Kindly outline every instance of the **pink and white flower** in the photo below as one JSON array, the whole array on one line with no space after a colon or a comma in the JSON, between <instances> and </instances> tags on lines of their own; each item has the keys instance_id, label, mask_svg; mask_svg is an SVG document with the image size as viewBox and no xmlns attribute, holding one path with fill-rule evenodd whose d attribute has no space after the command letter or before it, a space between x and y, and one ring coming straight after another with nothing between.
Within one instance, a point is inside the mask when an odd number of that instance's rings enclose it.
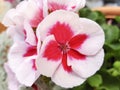
<instances>
[{"instance_id":1,"label":"pink and white flower","mask_svg":"<svg viewBox=\"0 0 120 90\"><path fill-rule=\"evenodd\" d=\"M13 34L14 43L10 49L9 53L8 54L8 64L11 69L15 75L20 84L26 85L27 86L31 86L36 80L39 76L40 75L37 70L37 68L35 64L36 59L37 55L37 39L35 34L31 26L26 22L25 21L23 29L16 31L18 30L13 30L15 29L14 27L12 32Z\"/></svg>"},{"instance_id":2,"label":"pink and white flower","mask_svg":"<svg viewBox=\"0 0 120 90\"><path fill-rule=\"evenodd\" d=\"M77 11L85 6L86 0L48 0L48 7L50 12L61 9L66 10L73 11Z\"/></svg>"},{"instance_id":3,"label":"pink and white flower","mask_svg":"<svg viewBox=\"0 0 120 90\"><path fill-rule=\"evenodd\" d=\"M102 48L102 47L104 43L104 33L101 27L96 23L95 22L88 19L82 18L78 18L80 17L76 14L72 12L61 10L57 10L59 11L55 11L45 18L39 25L37 29L38 46L41 41L42 41L42 44L40 48L40 52L38 53L37 62L36 62L38 69L41 73L42 74L48 77L51 77L52 81L56 83L56 84L66 88L71 88L71 87L79 85L83 83L87 78L96 73L96 71L100 69L101 65L103 64L104 52Z\"/></svg>"},{"instance_id":4,"label":"pink and white flower","mask_svg":"<svg viewBox=\"0 0 120 90\"><path fill-rule=\"evenodd\" d=\"M12 9L9 11L8 12L6 15L3 20L3 24L7 26L16 25L17 25L19 21L20 25L21 23L22 25L24 20L30 21L29 22L32 27L37 27L38 24L44 19L45 15L47 9L46 8L43 0L30 0L26 1L27 0L23 1L17 5L16 9ZM22 20L21 18L22 15Z\"/></svg>"}]
</instances>

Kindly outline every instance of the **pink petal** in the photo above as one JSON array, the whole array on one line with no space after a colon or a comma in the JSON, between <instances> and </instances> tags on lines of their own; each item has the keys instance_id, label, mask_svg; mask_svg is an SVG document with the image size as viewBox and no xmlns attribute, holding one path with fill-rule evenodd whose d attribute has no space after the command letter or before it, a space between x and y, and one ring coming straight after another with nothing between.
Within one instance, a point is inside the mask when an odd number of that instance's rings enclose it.
<instances>
[{"instance_id":1,"label":"pink petal","mask_svg":"<svg viewBox=\"0 0 120 90\"><path fill-rule=\"evenodd\" d=\"M82 25L80 26L79 22L79 18L78 14L72 12L61 10L57 10L59 11L55 11L46 17L39 25L37 29L37 35L38 39L39 39L43 41L45 37L52 34L53 33L57 34L54 36L58 37L56 38L58 39L62 42L64 42L70 39L67 38L70 38L72 35L77 34L82 30ZM59 32L62 34L58 34ZM57 30L58 29L60 30Z\"/></svg>"},{"instance_id":2,"label":"pink petal","mask_svg":"<svg viewBox=\"0 0 120 90\"><path fill-rule=\"evenodd\" d=\"M79 58L79 60L75 58L68 57L68 65L71 65L73 72L75 73L80 77L87 78L91 76L97 72L99 70L103 63L104 59L104 53L103 49L99 51L96 55L90 56L86 56L85 60L80 60Z\"/></svg>"},{"instance_id":3,"label":"pink petal","mask_svg":"<svg viewBox=\"0 0 120 90\"><path fill-rule=\"evenodd\" d=\"M81 32L87 35L87 39L85 40L81 46L82 47L75 49L77 50L81 53L87 55L93 55L97 53L103 46L105 39L104 33L101 27L95 22L91 20L83 18L80 18L79 21L80 21L79 24L83 26L82 31Z\"/></svg>"},{"instance_id":4,"label":"pink petal","mask_svg":"<svg viewBox=\"0 0 120 90\"><path fill-rule=\"evenodd\" d=\"M56 71L52 77L52 81L56 84L62 87L67 88L71 88L75 86L81 85L81 84L86 80L78 76L73 72L70 73L64 70L62 66L60 65L58 69Z\"/></svg>"},{"instance_id":5,"label":"pink petal","mask_svg":"<svg viewBox=\"0 0 120 90\"><path fill-rule=\"evenodd\" d=\"M41 73L42 74L47 76L50 77L52 76L58 67L61 61L60 59L61 59L62 54L60 50L56 45L55 39L54 36L51 35L47 37L46 38L42 44L41 51L38 55L37 62L36 64L38 69Z\"/></svg>"}]
</instances>

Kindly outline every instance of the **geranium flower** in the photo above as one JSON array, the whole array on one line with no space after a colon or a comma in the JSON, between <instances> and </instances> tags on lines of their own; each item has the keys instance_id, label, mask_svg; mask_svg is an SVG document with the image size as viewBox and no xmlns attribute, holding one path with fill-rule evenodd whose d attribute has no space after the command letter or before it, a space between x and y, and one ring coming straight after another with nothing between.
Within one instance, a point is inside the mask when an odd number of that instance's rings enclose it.
<instances>
[{"instance_id":1,"label":"geranium flower","mask_svg":"<svg viewBox=\"0 0 120 90\"><path fill-rule=\"evenodd\" d=\"M61 9L66 10L74 11L78 11L79 9L84 7L86 2L86 0L48 0L48 7L50 12Z\"/></svg>"},{"instance_id":2,"label":"geranium flower","mask_svg":"<svg viewBox=\"0 0 120 90\"><path fill-rule=\"evenodd\" d=\"M13 34L14 43L10 49L9 53L8 54L8 64L11 69L15 75L17 79L20 83L21 84L28 86L31 86L36 80L39 76L40 75L37 70L35 63L37 55L37 39L35 34L32 28L29 23L25 22L24 21L24 26L22 30L13 30L15 29L14 27L12 32Z\"/></svg>"},{"instance_id":3,"label":"geranium flower","mask_svg":"<svg viewBox=\"0 0 120 90\"><path fill-rule=\"evenodd\" d=\"M52 81L56 83L56 84L66 88L71 88L71 87L79 85L83 83L87 78L96 73L96 71L100 69L101 65L103 64L103 60L104 54L102 47L104 43L104 33L101 27L96 23L95 22L88 19L82 18L78 18L80 17L76 14L72 12L61 10L59 10L52 13L43 20L39 25L37 29L38 44L39 42L40 44L42 40L42 46L40 47L40 51L36 62L38 69L41 73L42 74L48 77L51 77Z\"/></svg>"},{"instance_id":4,"label":"geranium flower","mask_svg":"<svg viewBox=\"0 0 120 90\"><path fill-rule=\"evenodd\" d=\"M26 1L26 0L21 2L17 5L16 9L12 9L9 11L8 11L3 20L3 24L7 26L16 25L18 24L18 21L21 25L23 22L19 22L23 20L24 22L24 20L28 20L31 26L33 27L37 27L38 24L44 19L45 15L47 8L46 10L46 5L44 4L44 0L30 0ZM23 19L21 20L21 15Z\"/></svg>"}]
</instances>

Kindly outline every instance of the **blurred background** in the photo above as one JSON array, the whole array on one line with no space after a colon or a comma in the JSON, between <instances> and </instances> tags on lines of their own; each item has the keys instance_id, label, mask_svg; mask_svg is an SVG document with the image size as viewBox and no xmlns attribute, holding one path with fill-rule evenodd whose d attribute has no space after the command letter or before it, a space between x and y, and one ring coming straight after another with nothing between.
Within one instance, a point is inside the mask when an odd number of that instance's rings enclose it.
<instances>
[{"instance_id":1,"label":"blurred background","mask_svg":"<svg viewBox=\"0 0 120 90\"><path fill-rule=\"evenodd\" d=\"M87 0L87 7L92 8L104 6L120 6L120 0Z\"/></svg>"}]
</instances>

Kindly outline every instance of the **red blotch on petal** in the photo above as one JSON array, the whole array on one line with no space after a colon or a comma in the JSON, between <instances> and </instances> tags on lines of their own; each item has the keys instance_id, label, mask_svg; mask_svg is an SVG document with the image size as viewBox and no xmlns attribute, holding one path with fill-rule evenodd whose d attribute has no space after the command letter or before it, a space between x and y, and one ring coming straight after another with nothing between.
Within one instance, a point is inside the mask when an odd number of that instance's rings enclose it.
<instances>
[{"instance_id":1,"label":"red blotch on petal","mask_svg":"<svg viewBox=\"0 0 120 90\"><path fill-rule=\"evenodd\" d=\"M35 64L36 60L34 59L32 60L33 66L31 67L35 70L37 70L36 63Z\"/></svg>"},{"instance_id":2,"label":"red blotch on petal","mask_svg":"<svg viewBox=\"0 0 120 90\"><path fill-rule=\"evenodd\" d=\"M56 41L61 44L65 44L66 42L70 40L73 35L73 33L69 25L64 23L57 22L52 28L51 28L49 33L52 34L54 34Z\"/></svg>"},{"instance_id":3,"label":"red blotch on petal","mask_svg":"<svg viewBox=\"0 0 120 90\"><path fill-rule=\"evenodd\" d=\"M68 52L68 54L69 56L78 60L85 60L86 56L73 49L70 49Z\"/></svg>"},{"instance_id":4,"label":"red blotch on petal","mask_svg":"<svg viewBox=\"0 0 120 90\"><path fill-rule=\"evenodd\" d=\"M60 4L52 2L53 3L48 3L49 10L50 12L61 9L66 10L67 8L67 6L65 5Z\"/></svg>"},{"instance_id":5,"label":"red blotch on petal","mask_svg":"<svg viewBox=\"0 0 120 90\"><path fill-rule=\"evenodd\" d=\"M37 27L39 23L43 20L44 16L43 18L43 10L41 9L37 12L36 12L35 16L30 20L30 24L34 27Z\"/></svg>"},{"instance_id":6,"label":"red blotch on petal","mask_svg":"<svg viewBox=\"0 0 120 90\"><path fill-rule=\"evenodd\" d=\"M64 55L63 53L62 60L62 65L65 71L70 72L72 72L72 70L71 66L68 66L67 63L67 53L65 53Z\"/></svg>"},{"instance_id":7,"label":"red blotch on petal","mask_svg":"<svg viewBox=\"0 0 120 90\"><path fill-rule=\"evenodd\" d=\"M60 59L62 55L62 53L59 47L57 42L55 41L50 41L46 47L45 46L45 50L43 54L43 57L45 57L49 60L53 60L56 61Z\"/></svg>"},{"instance_id":8,"label":"red blotch on petal","mask_svg":"<svg viewBox=\"0 0 120 90\"><path fill-rule=\"evenodd\" d=\"M69 41L69 46L72 48L79 48L82 44L87 38L88 36L85 34L79 34L75 36Z\"/></svg>"},{"instance_id":9,"label":"red blotch on petal","mask_svg":"<svg viewBox=\"0 0 120 90\"><path fill-rule=\"evenodd\" d=\"M22 56L26 57L34 55L38 54L37 53L37 47L35 46L30 46L29 48L28 46L26 53Z\"/></svg>"}]
</instances>

